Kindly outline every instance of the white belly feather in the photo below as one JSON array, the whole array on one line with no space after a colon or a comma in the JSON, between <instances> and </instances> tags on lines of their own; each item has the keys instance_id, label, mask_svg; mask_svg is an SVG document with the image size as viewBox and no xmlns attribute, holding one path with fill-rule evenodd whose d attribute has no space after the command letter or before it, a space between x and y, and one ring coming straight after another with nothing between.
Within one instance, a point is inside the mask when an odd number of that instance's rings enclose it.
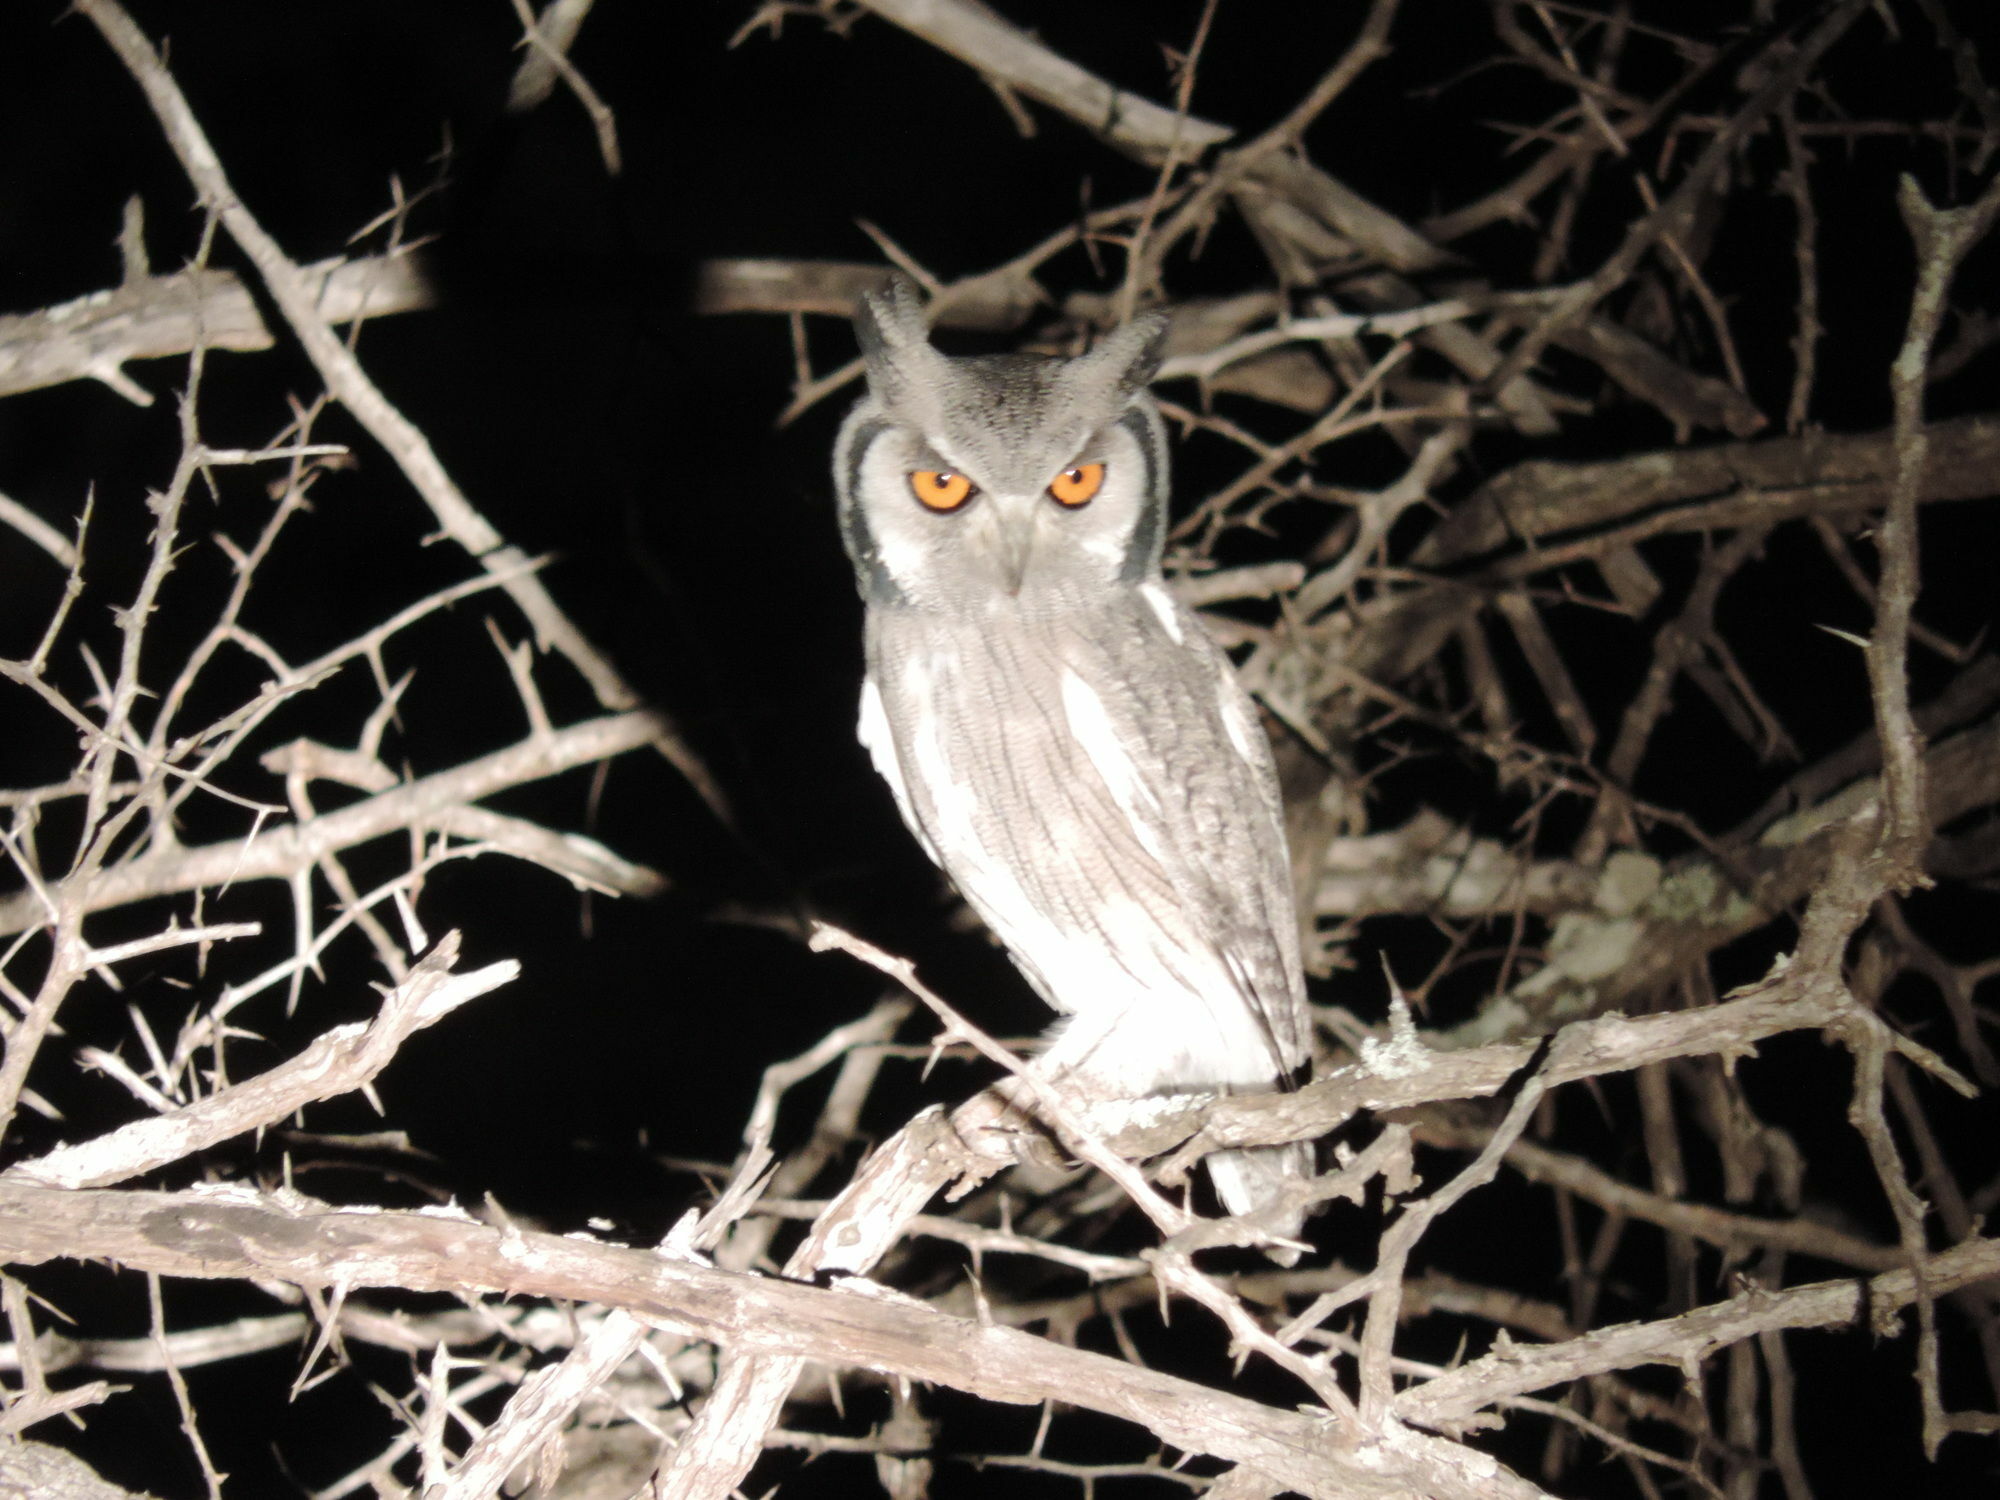
<instances>
[{"instance_id":1,"label":"white belly feather","mask_svg":"<svg viewBox=\"0 0 2000 1500\"><path fill-rule=\"evenodd\" d=\"M909 825L1047 1001L1070 1018L1057 1031L1048 1060L1128 1095L1207 1086L1266 1087L1305 1057L1289 888L1267 748L1221 661L1188 647L1144 604L1113 619L1010 633L1004 650L974 623L870 618L870 679L863 693L860 733ZM1130 671L1135 651L1149 668L1177 668L1140 693Z\"/></svg>"}]
</instances>

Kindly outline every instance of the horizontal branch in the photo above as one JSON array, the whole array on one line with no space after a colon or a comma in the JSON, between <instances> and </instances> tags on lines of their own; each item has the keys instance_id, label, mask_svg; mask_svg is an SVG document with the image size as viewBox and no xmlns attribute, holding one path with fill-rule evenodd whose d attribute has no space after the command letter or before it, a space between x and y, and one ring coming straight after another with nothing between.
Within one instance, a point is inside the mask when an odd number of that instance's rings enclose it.
<instances>
[{"instance_id":1,"label":"horizontal branch","mask_svg":"<svg viewBox=\"0 0 2000 1500\"><path fill-rule=\"evenodd\" d=\"M0 318L0 396L88 378L102 380L143 406L154 398L121 372L124 362L186 354L196 347L248 352L272 348L277 340L238 274L227 269L188 269L167 275L141 277L57 306ZM301 278L319 316L330 324L432 307L436 297L418 258L409 252L301 267Z\"/></svg>"},{"instance_id":2,"label":"horizontal branch","mask_svg":"<svg viewBox=\"0 0 2000 1500\"><path fill-rule=\"evenodd\" d=\"M1584 533L1627 521L1634 532L1620 543L1669 532L1768 525L1808 515L1855 514L1886 506L1897 469L1892 431L1859 434L1809 433L1801 436L1640 453L1621 459L1588 463L1534 460L1514 465L1469 496L1416 550L1411 563L1419 568L1442 569L1494 554L1513 545ZM1926 501L1982 498L2000 491L2000 415L1986 414L1933 423L1918 497ZM1545 546L1527 552L1512 574L1555 566Z\"/></svg>"},{"instance_id":3,"label":"horizontal branch","mask_svg":"<svg viewBox=\"0 0 2000 1500\"><path fill-rule=\"evenodd\" d=\"M1528 1181L1561 1188L1606 1210L1729 1250L1768 1248L1802 1255L1867 1272L1883 1272L1905 1264L1901 1251L1807 1217L1777 1218L1710 1206L1649 1191L1626 1183L1584 1158L1560 1152L1529 1141L1515 1141L1506 1150L1507 1165ZM1490 1129L1470 1122L1427 1117L1415 1127L1416 1138L1423 1143L1463 1150L1481 1150L1493 1134Z\"/></svg>"},{"instance_id":4,"label":"horizontal branch","mask_svg":"<svg viewBox=\"0 0 2000 1500\"><path fill-rule=\"evenodd\" d=\"M1506 1398L1593 1375L1650 1364L1694 1365L1715 1351L1762 1332L1852 1325L1913 1303L1917 1297L1916 1279L1907 1268L1872 1277L1819 1282L1780 1291L1760 1289L1665 1320L1612 1326L1551 1347L1510 1345L1401 1393L1396 1404L1399 1415L1427 1426L1449 1427ZM1922 1294L1929 1299L2000 1275L2000 1240L1979 1238L1926 1259Z\"/></svg>"},{"instance_id":5,"label":"horizontal branch","mask_svg":"<svg viewBox=\"0 0 2000 1500\"><path fill-rule=\"evenodd\" d=\"M1312 891L1313 913L1324 918L1393 913L1433 915L1449 918L1504 916L1518 911L1546 914L1590 907L1602 875L1570 860L1529 858L1496 838L1486 838L1426 807L1396 829L1367 834L1339 836L1330 839Z\"/></svg>"},{"instance_id":6,"label":"horizontal branch","mask_svg":"<svg viewBox=\"0 0 2000 1500\"><path fill-rule=\"evenodd\" d=\"M1542 1041L1509 1041L1442 1051L1428 1047L1414 1030L1403 1039L1373 1045L1360 1061L1333 1070L1294 1093L1226 1096L1184 1113L1110 1135L1112 1146L1132 1156L1154 1155L1191 1137L1190 1124L1202 1122L1189 1147L1200 1151L1317 1138L1362 1112L1410 1108L1429 1103L1494 1096L1537 1061ZM1751 994L1702 1009L1629 1017L1615 1014L1571 1022L1549 1039L1539 1075L1552 1087L1685 1056L1751 1056L1758 1041L1787 1032L1826 1026L1837 1017L1841 997L1799 989L1782 981Z\"/></svg>"},{"instance_id":7,"label":"horizontal branch","mask_svg":"<svg viewBox=\"0 0 2000 1500\"><path fill-rule=\"evenodd\" d=\"M712 258L699 263L692 311L702 315L745 313L787 314L807 313L851 319L863 294L884 288L893 273L882 263L738 258ZM1032 277L973 277L958 285L954 295L939 298L930 310L934 326L995 332L1017 329L1035 312L1038 301Z\"/></svg>"},{"instance_id":8,"label":"horizontal branch","mask_svg":"<svg viewBox=\"0 0 2000 1500\"><path fill-rule=\"evenodd\" d=\"M305 1105L363 1088L389 1063L407 1036L443 1018L465 1002L515 979L520 965L509 959L460 976L451 972L460 950L459 934L448 932L384 1001L375 1021L334 1027L282 1064L184 1107L134 1122L93 1139L63 1147L8 1168L7 1179L71 1188L106 1186L160 1168L235 1136L278 1123Z\"/></svg>"},{"instance_id":9,"label":"horizontal branch","mask_svg":"<svg viewBox=\"0 0 2000 1500\"><path fill-rule=\"evenodd\" d=\"M143 899L256 879L287 878L348 847L392 833L435 825L482 797L654 743L667 732L662 720L646 710L597 718L525 740L474 761L417 780L300 824L278 826L246 838L192 847L160 846L88 879L81 893L57 886L87 914ZM20 891L0 901L0 936L26 930L41 924L46 909L32 892Z\"/></svg>"},{"instance_id":10,"label":"horizontal branch","mask_svg":"<svg viewBox=\"0 0 2000 1500\"><path fill-rule=\"evenodd\" d=\"M271 1279L313 1289L395 1286L417 1291L557 1298L622 1307L686 1336L744 1352L804 1358L924 1381L1013 1405L1061 1401L1142 1424L1171 1445L1248 1465L1307 1495L1352 1500L1420 1493L1446 1500L1527 1500L1541 1493L1476 1450L1399 1429L1353 1443L1331 1433L1323 1417L1261 1405L1242 1397L1014 1330L950 1316L854 1279L830 1288L718 1270L699 1262L563 1236L488 1226L446 1214L327 1209L295 1194L273 1195L231 1185L174 1193L52 1189L0 1179L0 1260L31 1265L61 1258L108 1260L133 1270L197 1278Z\"/></svg>"}]
</instances>

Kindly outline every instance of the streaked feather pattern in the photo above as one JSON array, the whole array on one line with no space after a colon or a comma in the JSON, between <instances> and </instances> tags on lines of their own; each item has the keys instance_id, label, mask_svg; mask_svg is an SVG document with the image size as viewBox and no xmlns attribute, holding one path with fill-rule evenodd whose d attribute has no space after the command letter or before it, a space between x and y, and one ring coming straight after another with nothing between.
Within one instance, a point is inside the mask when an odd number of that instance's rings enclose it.
<instances>
[{"instance_id":1,"label":"streaked feather pattern","mask_svg":"<svg viewBox=\"0 0 2000 1500\"><path fill-rule=\"evenodd\" d=\"M869 676L891 735L905 816L1052 1007L1073 1017L1050 1057L1124 1095L1206 1086L1268 1087L1306 1060L1295 919L1269 751L1247 759L1225 720L1224 703L1242 696L1219 653L1190 618L1176 644L1152 609L1127 592L1085 611L1017 621L1003 632L981 618L893 608L871 611L867 631Z\"/></svg>"}]
</instances>

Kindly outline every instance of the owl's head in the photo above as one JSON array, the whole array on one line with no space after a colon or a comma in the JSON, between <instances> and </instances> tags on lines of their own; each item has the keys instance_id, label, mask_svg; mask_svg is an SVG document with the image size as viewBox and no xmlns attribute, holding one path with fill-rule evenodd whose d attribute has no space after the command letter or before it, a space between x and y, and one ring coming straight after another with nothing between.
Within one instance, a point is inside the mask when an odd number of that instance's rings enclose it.
<instances>
[{"instance_id":1,"label":"owl's head","mask_svg":"<svg viewBox=\"0 0 2000 1500\"><path fill-rule=\"evenodd\" d=\"M1133 320L1078 358L1025 355L949 357L932 348L916 288L899 278L887 291L865 297L855 323L866 361L868 389L841 429L834 464L842 530L864 600L924 608L1055 607L1157 577L1166 515L1167 479L1163 423L1145 388L1162 356L1166 323L1156 314Z\"/></svg>"}]
</instances>

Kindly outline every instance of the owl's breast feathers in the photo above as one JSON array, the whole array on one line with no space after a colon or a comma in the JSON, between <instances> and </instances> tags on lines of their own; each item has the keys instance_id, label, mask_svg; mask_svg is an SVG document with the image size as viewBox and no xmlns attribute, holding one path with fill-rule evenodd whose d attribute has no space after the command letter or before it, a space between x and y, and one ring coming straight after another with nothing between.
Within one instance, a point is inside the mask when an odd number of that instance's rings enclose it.
<instances>
[{"instance_id":1,"label":"owl's breast feathers","mask_svg":"<svg viewBox=\"0 0 2000 1500\"><path fill-rule=\"evenodd\" d=\"M913 831L1052 1006L1070 1015L1049 1059L1133 1095L1179 1086L1268 1087L1306 1060L1308 1027L1280 805L1267 742L1228 663L1193 618L1153 582L1065 612L1027 613L870 608L861 734Z\"/></svg>"}]
</instances>

